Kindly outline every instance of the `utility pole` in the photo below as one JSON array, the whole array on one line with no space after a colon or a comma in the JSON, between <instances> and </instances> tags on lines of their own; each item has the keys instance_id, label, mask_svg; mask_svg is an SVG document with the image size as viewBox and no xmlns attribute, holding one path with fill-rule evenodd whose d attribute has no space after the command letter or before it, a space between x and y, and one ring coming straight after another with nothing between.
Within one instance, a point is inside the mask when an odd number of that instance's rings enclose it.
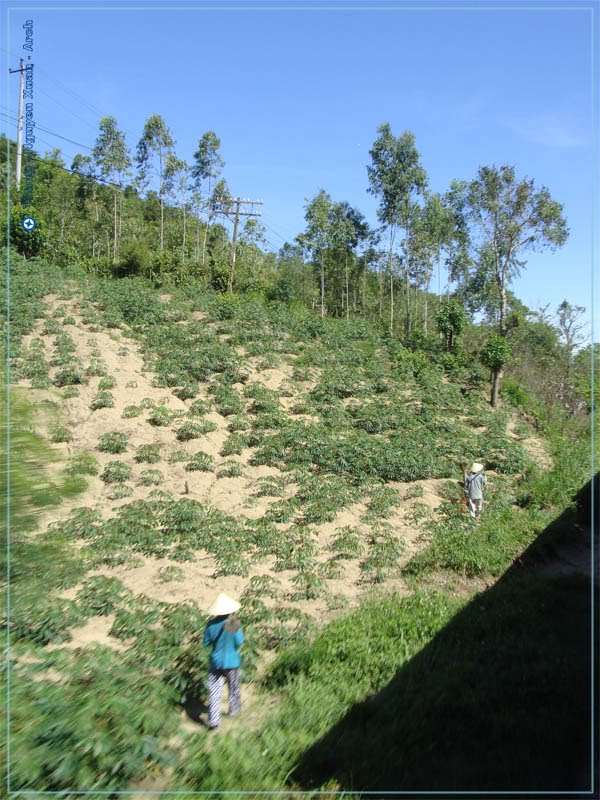
<instances>
[{"instance_id":1,"label":"utility pole","mask_svg":"<svg viewBox=\"0 0 600 800\"><path fill-rule=\"evenodd\" d=\"M23 63L23 59L21 59L19 69L13 70L9 69L9 74L20 72L19 93L18 118L17 141L16 168L16 185L17 191L20 187L21 179L22 145L23 115L24 76L25 69Z\"/></svg>"},{"instance_id":2,"label":"utility pole","mask_svg":"<svg viewBox=\"0 0 600 800\"><path fill-rule=\"evenodd\" d=\"M245 205L263 205L263 200L253 200L236 198L225 202L231 205L235 204L236 207L235 212L234 225L230 263L230 272L228 286L228 293L233 293L233 286L235 266L237 237L239 220L239 216L261 216L261 212L252 210L250 211L244 211L240 210L240 206ZM223 212L228 216L230 211Z\"/></svg>"}]
</instances>

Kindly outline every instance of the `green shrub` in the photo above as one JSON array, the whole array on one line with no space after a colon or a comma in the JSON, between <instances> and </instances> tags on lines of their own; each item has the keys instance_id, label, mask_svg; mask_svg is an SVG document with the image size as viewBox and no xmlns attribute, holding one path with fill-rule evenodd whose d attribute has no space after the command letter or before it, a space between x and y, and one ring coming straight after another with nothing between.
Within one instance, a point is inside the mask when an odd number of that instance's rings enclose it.
<instances>
[{"instance_id":1,"label":"green shrub","mask_svg":"<svg viewBox=\"0 0 600 800\"><path fill-rule=\"evenodd\" d=\"M142 471L139 477L138 484L144 486L159 485L164 481L164 477L161 471L156 469L149 469Z\"/></svg>"},{"instance_id":2,"label":"green shrub","mask_svg":"<svg viewBox=\"0 0 600 800\"><path fill-rule=\"evenodd\" d=\"M51 643L60 643L71 639L69 628L75 627L84 623L84 616L73 601L60 598L49 598L44 594L39 594L39 587L31 586L28 591L20 590L19 594L14 594L11 606L11 634L17 639L27 639L40 645Z\"/></svg>"},{"instance_id":3,"label":"green shrub","mask_svg":"<svg viewBox=\"0 0 600 800\"><path fill-rule=\"evenodd\" d=\"M242 465L238 462L232 461L228 461L223 464L222 468L218 471L217 476L219 478L228 478L239 477L243 475L243 470Z\"/></svg>"},{"instance_id":4,"label":"green shrub","mask_svg":"<svg viewBox=\"0 0 600 800\"><path fill-rule=\"evenodd\" d=\"M125 789L154 770L174 764L174 751L164 743L177 729L177 715L170 711L178 696L158 678L145 675L133 659L116 654L107 647L97 646L74 653L67 663L56 663L61 675L61 683L32 679L30 675L15 675L11 685L13 704L11 750L14 760L11 770L11 787L20 794L35 794L40 786L51 787L54 792L73 795L73 787L85 786L87 791L109 794Z\"/></svg>"},{"instance_id":5,"label":"green shrub","mask_svg":"<svg viewBox=\"0 0 600 800\"><path fill-rule=\"evenodd\" d=\"M110 432L101 435L99 440L98 449L103 452L107 452L113 454L119 454L126 451L128 444L129 435L118 432Z\"/></svg>"},{"instance_id":6,"label":"green shrub","mask_svg":"<svg viewBox=\"0 0 600 800\"><path fill-rule=\"evenodd\" d=\"M178 441L189 441L189 440L201 437L204 433L211 430L215 430L217 426L212 423L206 422L203 424L186 421L182 423L180 427L177 430L176 437Z\"/></svg>"},{"instance_id":7,"label":"green shrub","mask_svg":"<svg viewBox=\"0 0 600 800\"><path fill-rule=\"evenodd\" d=\"M81 384L85 383L85 377L83 372L78 366L66 366L57 371L53 380L54 385L60 388L61 387Z\"/></svg>"},{"instance_id":8,"label":"green shrub","mask_svg":"<svg viewBox=\"0 0 600 800\"><path fill-rule=\"evenodd\" d=\"M135 456L136 463L157 463L161 460L160 451L160 445L156 444L146 444L138 446Z\"/></svg>"},{"instance_id":9,"label":"green shrub","mask_svg":"<svg viewBox=\"0 0 600 800\"><path fill-rule=\"evenodd\" d=\"M222 456L240 455L243 449L247 446L246 444L247 440L245 435L236 432L231 434L225 441L220 452Z\"/></svg>"},{"instance_id":10,"label":"green shrub","mask_svg":"<svg viewBox=\"0 0 600 800\"><path fill-rule=\"evenodd\" d=\"M131 468L123 462L114 461L110 461L105 467L100 477L105 483L123 483L131 477Z\"/></svg>"},{"instance_id":11,"label":"green shrub","mask_svg":"<svg viewBox=\"0 0 600 800\"><path fill-rule=\"evenodd\" d=\"M202 416L210 411L210 406L205 400L201 399L197 399L189 405L188 414L191 416Z\"/></svg>"},{"instance_id":12,"label":"green shrub","mask_svg":"<svg viewBox=\"0 0 600 800\"><path fill-rule=\"evenodd\" d=\"M198 393L199 389L199 385L196 383L187 383L173 390L173 394L181 400L185 400L194 398Z\"/></svg>"},{"instance_id":13,"label":"green shrub","mask_svg":"<svg viewBox=\"0 0 600 800\"><path fill-rule=\"evenodd\" d=\"M189 453L182 449L171 452L168 459L169 463L179 463L189 458Z\"/></svg>"},{"instance_id":14,"label":"green shrub","mask_svg":"<svg viewBox=\"0 0 600 800\"><path fill-rule=\"evenodd\" d=\"M90 405L91 410L96 410L104 408L110 408L114 407L115 403L114 396L110 392L106 391L100 391L94 396Z\"/></svg>"},{"instance_id":15,"label":"green shrub","mask_svg":"<svg viewBox=\"0 0 600 800\"><path fill-rule=\"evenodd\" d=\"M82 453L71 458L67 467L68 472L73 475L97 475L99 470L98 461L92 454L86 453Z\"/></svg>"},{"instance_id":16,"label":"green shrub","mask_svg":"<svg viewBox=\"0 0 600 800\"><path fill-rule=\"evenodd\" d=\"M73 437L72 433L69 429L64 427L59 426L52 429L51 434L51 441L54 443L61 443L68 442L72 441Z\"/></svg>"},{"instance_id":17,"label":"green shrub","mask_svg":"<svg viewBox=\"0 0 600 800\"><path fill-rule=\"evenodd\" d=\"M122 483L118 483L113 485L113 487L108 495L110 500L119 500L124 499L133 495L134 491L132 487L126 484Z\"/></svg>"},{"instance_id":18,"label":"green shrub","mask_svg":"<svg viewBox=\"0 0 600 800\"><path fill-rule=\"evenodd\" d=\"M214 459L209 455L203 452L199 452L194 454L190 461L186 465L185 469L188 471L212 471L214 468Z\"/></svg>"},{"instance_id":19,"label":"green shrub","mask_svg":"<svg viewBox=\"0 0 600 800\"><path fill-rule=\"evenodd\" d=\"M75 386L67 386L67 387L62 394L63 399L69 399L80 396L80 390Z\"/></svg>"},{"instance_id":20,"label":"green shrub","mask_svg":"<svg viewBox=\"0 0 600 800\"><path fill-rule=\"evenodd\" d=\"M100 358L96 358L91 360L90 365L86 369L86 374L91 377L97 376L102 377L107 375L108 368L104 360Z\"/></svg>"},{"instance_id":21,"label":"green shrub","mask_svg":"<svg viewBox=\"0 0 600 800\"><path fill-rule=\"evenodd\" d=\"M117 383L115 378L109 375L102 377L98 384L98 390L108 390L112 389L116 387Z\"/></svg>"},{"instance_id":22,"label":"green shrub","mask_svg":"<svg viewBox=\"0 0 600 800\"><path fill-rule=\"evenodd\" d=\"M159 405L152 408L152 410L147 420L154 426L169 426L172 422L173 418L173 414L172 410L164 406Z\"/></svg>"},{"instance_id":23,"label":"green shrub","mask_svg":"<svg viewBox=\"0 0 600 800\"><path fill-rule=\"evenodd\" d=\"M341 527L336 529L335 536L328 548L337 555L337 558L346 559L353 559L361 557L364 551L364 542L363 544L364 535L361 531L350 526Z\"/></svg>"},{"instance_id":24,"label":"green shrub","mask_svg":"<svg viewBox=\"0 0 600 800\"><path fill-rule=\"evenodd\" d=\"M133 418L139 416L142 412L142 408L134 404L131 404L124 407L121 417L126 418Z\"/></svg>"},{"instance_id":25,"label":"green shrub","mask_svg":"<svg viewBox=\"0 0 600 800\"><path fill-rule=\"evenodd\" d=\"M183 580L185 576L182 568L172 565L163 567L159 567L157 571L157 578L161 583L164 582L178 581Z\"/></svg>"},{"instance_id":26,"label":"green shrub","mask_svg":"<svg viewBox=\"0 0 600 800\"><path fill-rule=\"evenodd\" d=\"M102 576L92 576L84 581L82 587L77 594L75 600L80 610L87 616L102 616L112 613L118 605L133 595L117 578Z\"/></svg>"}]
</instances>

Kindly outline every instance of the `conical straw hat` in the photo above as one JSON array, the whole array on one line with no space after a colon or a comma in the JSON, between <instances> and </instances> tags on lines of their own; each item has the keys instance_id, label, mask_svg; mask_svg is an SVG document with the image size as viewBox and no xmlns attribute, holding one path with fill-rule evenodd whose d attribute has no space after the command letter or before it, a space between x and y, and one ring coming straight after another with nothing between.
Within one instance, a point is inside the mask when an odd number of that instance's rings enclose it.
<instances>
[{"instance_id":1,"label":"conical straw hat","mask_svg":"<svg viewBox=\"0 0 600 800\"><path fill-rule=\"evenodd\" d=\"M238 611L240 607L240 603L231 598L224 593L219 593L216 599L208 609L207 612L213 615L218 616L230 614Z\"/></svg>"},{"instance_id":2,"label":"conical straw hat","mask_svg":"<svg viewBox=\"0 0 600 800\"><path fill-rule=\"evenodd\" d=\"M484 471L484 467L481 463L475 462L471 465L470 469L470 473L478 473Z\"/></svg>"}]
</instances>

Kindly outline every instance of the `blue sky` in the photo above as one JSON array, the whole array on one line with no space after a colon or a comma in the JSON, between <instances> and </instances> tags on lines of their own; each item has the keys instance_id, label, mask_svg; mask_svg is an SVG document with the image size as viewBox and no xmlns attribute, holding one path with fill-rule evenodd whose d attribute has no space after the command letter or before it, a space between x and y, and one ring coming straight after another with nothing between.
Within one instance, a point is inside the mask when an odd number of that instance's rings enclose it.
<instances>
[{"instance_id":1,"label":"blue sky","mask_svg":"<svg viewBox=\"0 0 600 800\"><path fill-rule=\"evenodd\" d=\"M304 203L321 188L359 208L374 226L377 201L366 192L369 151L381 123L389 122L395 135L412 130L432 191L445 191L452 179L473 179L480 164L514 164L518 176L531 177L564 205L571 232L567 245L555 253L529 254L527 268L512 288L529 308L556 307L563 299L591 310L592 298L593 193L598 183L592 108L592 50L597 46L598 2L498 2L492 7L482 2L361 2L294 2L212 2L144 3L126 2L80 3L2 2L3 22L9 13L2 53L3 76L22 54L24 19L34 19L35 123L92 148L101 115L115 115L133 152L148 115L162 114L174 135L177 154L190 162L200 136L210 128L221 138L226 178L235 195L264 199L263 220L273 250L303 230ZM14 124L6 119L7 107L16 112L18 79L13 75L0 99L3 129L14 136ZM68 165L80 147L39 131L37 143L42 152L59 145Z\"/></svg>"}]
</instances>

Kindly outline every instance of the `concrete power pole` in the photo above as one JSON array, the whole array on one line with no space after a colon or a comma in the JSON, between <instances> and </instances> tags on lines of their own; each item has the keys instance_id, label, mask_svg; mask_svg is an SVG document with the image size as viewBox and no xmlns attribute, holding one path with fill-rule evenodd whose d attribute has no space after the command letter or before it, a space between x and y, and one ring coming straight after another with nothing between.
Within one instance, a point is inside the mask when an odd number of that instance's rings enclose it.
<instances>
[{"instance_id":1,"label":"concrete power pole","mask_svg":"<svg viewBox=\"0 0 600 800\"><path fill-rule=\"evenodd\" d=\"M18 118L17 141L16 166L16 185L17 191L20 187L21 179L22 148L23 116L24 75L25 70L22 58L20 61L20 68L16 70L9 70L9 73L20 72L19 93Z\"/></svg>"},{"instance_id":2,"label":"concrete power pole","mask_svg":"<svg viewBox=\"0 0 600 800\"><path fill-rule=\"evenodd\" d=\"M232 294L235 267L236 251L239 217L242 216L261 216L261 212L255 211L241 211L240 206L245 204L248 205L263 205L263 200L253 200L236 198L231 200L229 204L235 204L236 208L235 212L234 225L230 263L230 272L228 286L228 292Z\"/></svg>"}]
</instances>

